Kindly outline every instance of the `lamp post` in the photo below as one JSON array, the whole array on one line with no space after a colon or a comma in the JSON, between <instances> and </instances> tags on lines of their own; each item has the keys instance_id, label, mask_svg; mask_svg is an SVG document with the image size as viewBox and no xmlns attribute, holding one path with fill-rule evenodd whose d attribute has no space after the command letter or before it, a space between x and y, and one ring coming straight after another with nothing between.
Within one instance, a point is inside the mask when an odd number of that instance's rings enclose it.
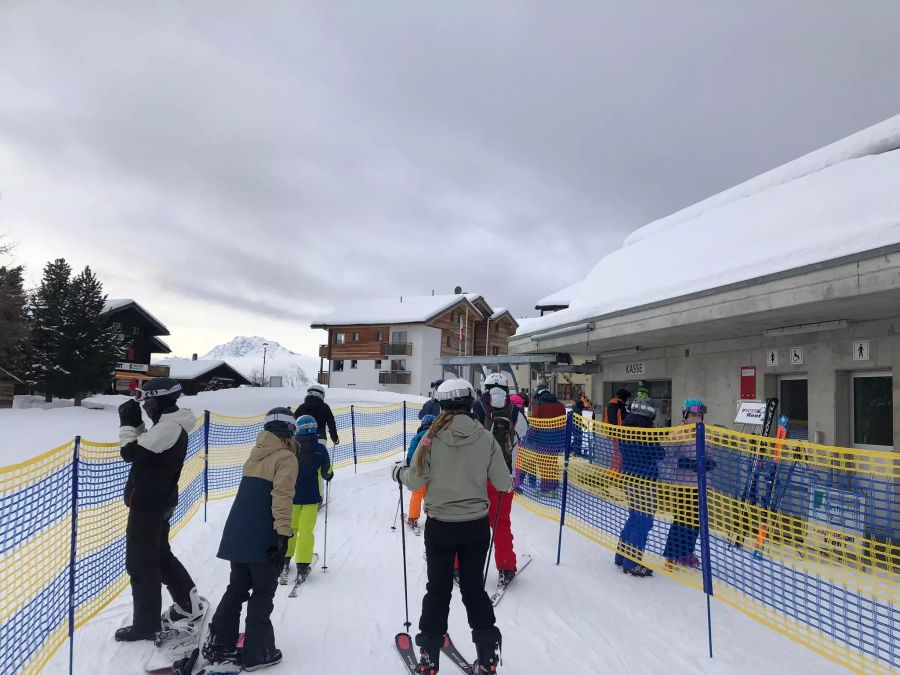
<instances>
[{"instance_id":1,"label":"lamp post","mask_svg":"<svg viewBox=\"0 0 900 675\"><path fill-rule=\"evenodd\" d=\"M263 342L262 344L264 351L263 355L262 378L262 386L265 387L265 375L266 355L268 344L267 342Z\"/></svg>"}]
</instances>

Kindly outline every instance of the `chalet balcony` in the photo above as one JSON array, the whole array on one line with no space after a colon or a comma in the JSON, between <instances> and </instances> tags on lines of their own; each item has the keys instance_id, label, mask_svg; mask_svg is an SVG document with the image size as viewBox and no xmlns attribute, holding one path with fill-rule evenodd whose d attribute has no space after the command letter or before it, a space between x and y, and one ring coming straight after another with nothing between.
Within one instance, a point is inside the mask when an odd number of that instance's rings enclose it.
<instances>
[{"instance_id":1,"label":"chalet balcony","mask_svg":"<svg viewBox=\"0 0 900 675\"><path fill-rule=\"evenodd\" d=\"M406 342L390 342L392 343L381 344L380 347L382 356L408 355L412 355L412 343Z\"/></svg>"},{"instance_id":2,"label":"chalet balcony","mask_svg":"<svg viewBox=\"0 0 900 675\"><path fill-rule=\"evenodd\" d=\"M327 344L319 346L318 354L320 358L326 359L330 359L330 345Z\"/></svg>"},{"instance_id":3,"label":"chalet balcony","mask_svg":"<svg viewBox=\"0 0 900 675\"><path fill-rule=\"evenodd\" d=\"M411 373L407 371L391 370L389 371L384 371L379 373L379 383L389 385L408 385L411 381Z\"/></svg>"},{"instance_id":4,"label":"chalet balcony","mask_svg":"<svg viewBox=\"0 0 900 675\"><path fill-rule=\"evenodd\" d=\"M329 379L330 373L321 371L318 373L317 382L320 384L327 386L329 386Z\"/></svg>"}]
</instances>

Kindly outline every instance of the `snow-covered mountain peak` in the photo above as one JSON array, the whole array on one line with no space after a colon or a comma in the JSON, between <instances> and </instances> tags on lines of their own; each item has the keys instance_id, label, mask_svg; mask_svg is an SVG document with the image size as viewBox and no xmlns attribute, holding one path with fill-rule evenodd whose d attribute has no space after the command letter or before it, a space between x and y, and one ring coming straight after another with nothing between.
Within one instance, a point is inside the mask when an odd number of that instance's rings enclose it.
<instances>
[{"instance_id":1,"label":"snow-covered mountain peak","mask_svg":"<svg viewBox=\"0 0 900 675\"><path fill-rule=\"evenodd\" d=\"M258 336L237 336L228 343L217 346L201 358L206 359L214 359L225 360L229 358L255 356L262 357L264 349L263 344L267 343L266 351L267 357L284 356L297 356L297 354L279 344L278 342Z\"/></svg>"}]
</instances>

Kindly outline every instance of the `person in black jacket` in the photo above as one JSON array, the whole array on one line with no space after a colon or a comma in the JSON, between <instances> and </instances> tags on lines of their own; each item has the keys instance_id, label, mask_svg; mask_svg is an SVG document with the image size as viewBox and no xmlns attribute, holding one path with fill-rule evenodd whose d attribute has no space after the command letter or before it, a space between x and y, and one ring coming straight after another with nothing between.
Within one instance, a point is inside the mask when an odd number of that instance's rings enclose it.
<instances>
[{"instance_id":1,"label":"person in black jacket","mask_svg":"<svg viewBox=\"0 0 900 675\"><path fill-rule=\"evenodd\" d=\"M432 398L424 404L418 415L418 419L421 420L427 415L431 415L435 417L439 416L441 412L439 403L434 396L438 387L444 382L440 379L435 381L431 382L432 394Z\"/></svg>"},{"instance_id":2,"label":"person in black jacket","mask_svg":"<svg viewBox=\"0 0 900 675\"><path fill-rule=\"evenodd\" d=\"M652 570L641 564L641 559L654 519L657 503L656 486L659 476L658 462L665 458L665 450L658 442L647 440L623 440L620 444L625 491L628 496L629 516L621 532L614 563L622 566L624 573L643 578L652 575ZM623 421L624 427L653 428L656 409L645 399L635 399Z\"/></svg>"},{"instance_id":3,"label":"person in black jacket","mask_svg":"<svg viewBox=\"0 0 900 675\"><path fill-rule=\"evenodd\" d=\"M334 416L330 407L325 401L325 389L321 385L315 384L308 388L304 403L298 406L294 412L294 417L298 418L304 415L310 415L316 420L318 428L317 437L321 440L326 440L326 428L334 445L340 444Z\"/></svg>"},{"instance_id":4,"label":"person in black jacket","mask_svg":"<svg viewBox=\"0 0 900 675\"><path fill-rule=\"evenodd\" d=\"M129 513L126 534L126 569L130 577L133 600L133 623L115 632L116 641L152 640L162 628L174 628L202 617L205 613L207 602L199 597L191 576L169 548L170 519L178 502L178 484L187 451L188 435L196 424L196 416L190 410L177 408L176 401L181 393L181 385L172 378L155 378L147 381L142 389L135 390L136 398L143 401L144 410L154 425L148 430L144 427L140 406L135 398L119 406L121 458L131 465L123 494ZM161 583L166 584L174 603L161 619Z\"/></svg>"}]
</instances>

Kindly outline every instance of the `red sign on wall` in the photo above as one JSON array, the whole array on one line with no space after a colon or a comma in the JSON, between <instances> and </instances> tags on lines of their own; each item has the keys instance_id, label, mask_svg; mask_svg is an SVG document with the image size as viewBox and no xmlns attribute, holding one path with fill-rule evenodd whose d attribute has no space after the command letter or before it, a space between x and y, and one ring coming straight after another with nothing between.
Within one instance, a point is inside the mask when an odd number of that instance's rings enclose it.
<instances>
[{"instance_id":1,"label":"red sign on wall","mask_svg":"<svg viewBox=\"0 0 900 675\"><path fill-rule=\"evenodd\" d=\"M742 366L740 370L740 396L741 400L751 400L756 398L756 367L752 366Z\"/></svg>"}]
</instances>

